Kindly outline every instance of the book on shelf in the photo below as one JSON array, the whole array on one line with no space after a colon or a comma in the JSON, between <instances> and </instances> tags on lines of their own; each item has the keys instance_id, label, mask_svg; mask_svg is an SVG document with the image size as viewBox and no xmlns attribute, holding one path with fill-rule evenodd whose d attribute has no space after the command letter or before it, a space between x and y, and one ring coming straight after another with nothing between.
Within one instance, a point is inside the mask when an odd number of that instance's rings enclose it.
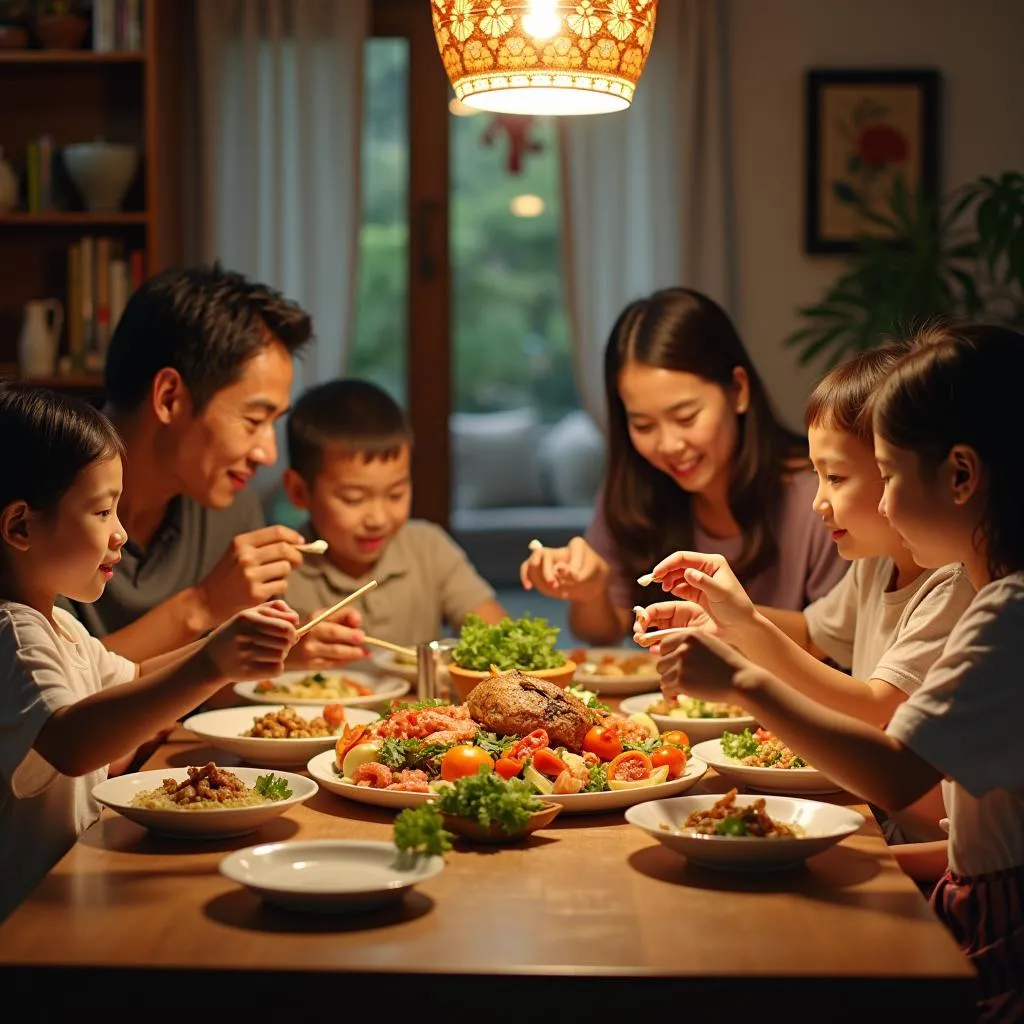
<instances>
[{"instance_id":1,"label":"book on shelf","mask_svg":"<svg viewBox=\"0 0 1024 1024\"><path fill-rule=\"evenodd\" d=\"M106 53L117 52L137 52L143 50L142 37L142 7L141 0L93 0L92 27L92 49L96 52Z\"/></svg>"},{"instance_id":2,"label":"book on shelf","mask_svg":"<svg viewBox=\"0 0 1024 1024\"><path fill-rule=\"evenodd\" d=\"M54 152L52 136L43 135L29 141L26 148L26 207L28 213L37 213L48 212L54 209L53 182L53 158Z\"/></svg>"},{"instance_id":3,"label":"book on shelf","mask_svg":"<svg viewBox=\"0 0 1024 1024\"><path fill-rule=\"evenodd\" d=\"M110 340L131 294L138 285L133 283L131 268L137 264L141 274L143 255L140 250L125 251L122 241L113 237L85 235L67 248L66 331L66 359L62 361L62 368L71 373L97 372L102 369Z\"/></svg>"}]
</instances>

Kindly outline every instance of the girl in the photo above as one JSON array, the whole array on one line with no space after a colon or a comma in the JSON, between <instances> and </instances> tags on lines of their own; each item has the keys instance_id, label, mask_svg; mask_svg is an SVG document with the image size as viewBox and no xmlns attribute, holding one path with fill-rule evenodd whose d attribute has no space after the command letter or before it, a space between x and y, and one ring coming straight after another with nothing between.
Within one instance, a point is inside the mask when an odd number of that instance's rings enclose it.
<instances>
[{"instance_id":1,"label":"girl","mask_svg":"<svg viewBox=\"0 0 1024 1024\"><path fill-rule=\"evenodd\" d=\"M886 732L822 707L713 636L688 630L664 640L659 667L667 696L681 692L740 703L842 786L888 810L902 809L942 780L949 821L949 868L932 893L932 904L979 972L979 1021L1024 1021L1024 761L1019 752L1024 693L1019 677L1024 648L1024 491L1019 464L1019 382L1024 376L1024 335L991 325L930 330L882 386L874 412L875 451L885 488L880 508L922 567L961 561L977 592L920 689L895 711Z\"/></svg>"},{"instance_id":2,"label":"girl","mask_svg":"<svg viewBox=\"0 0 1024 1024\"><path fill-rule=\"evenodd\" d=\"M713 301L694 291L674 287L628 305L615 324L606 348L605 365L609 444L607 472L598 510L585 538L574 537L566 548L538 549L520 566L523 586L571 602L569 624L575 636L594 644L617 643L630 631L633 606L644 599L636 578L670 550L716 551L729 559L756 602L797 611L830 589L845 570L810 507L815 483L806 469L806 443L778 423L761 382L728 316Z\"/></svg>"},{"instance_id":3,"label":"girl","mask_svg":"<svg viewBox=\"0 0 1024 1024\"><path fill-rule=\"evenodd\" d=\"M108 421L88 404L39 389L0 384L0 433L5 443L4 473L0 477L0 836L0 920L9 913L100 814L91 790L108 775L108 765L131 752L169 722L191 710L229 680L275 675L294 640L296 615L281 602L242 612L201 642L138 666L107 650L69 614L54 606L59 594L78 601L96 601L113 574L126 538L115 512L122 485L122 443Z\"/></svg>"}]
</instances>

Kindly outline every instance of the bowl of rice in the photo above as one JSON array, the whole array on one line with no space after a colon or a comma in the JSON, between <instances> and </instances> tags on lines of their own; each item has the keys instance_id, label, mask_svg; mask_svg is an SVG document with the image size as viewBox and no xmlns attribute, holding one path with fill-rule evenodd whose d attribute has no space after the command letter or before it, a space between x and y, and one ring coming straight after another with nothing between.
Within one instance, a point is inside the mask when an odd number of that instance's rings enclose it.
<instances>
[{"instance_id":1,"label":"bowl of rice","mask_svg":"<svg viewBox=\"0 0 1024 1024\"><path fill-rule=\"evenodd\" d=\"M211 762L201 766L149 770L108 779L94 787L92 795L100 803L128 819L158 834L178 838L222 838L246 835L259 829L262 825L313 796L318 790L318 784L305 776L287 772L244 767L222 768Z\"/></svg>"}]
</instances>

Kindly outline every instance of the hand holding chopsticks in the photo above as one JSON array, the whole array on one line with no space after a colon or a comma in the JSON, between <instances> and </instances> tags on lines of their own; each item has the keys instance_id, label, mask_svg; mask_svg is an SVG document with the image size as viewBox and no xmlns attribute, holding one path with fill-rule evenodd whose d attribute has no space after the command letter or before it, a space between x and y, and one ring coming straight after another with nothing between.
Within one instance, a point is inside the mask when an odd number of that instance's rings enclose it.
<instances>
[{"instance_id":1,"label":"hand holding chopsticks","mask_svg":"<svg viewBox=\"0 0 1024 1024\"><path fill-rule=\"evenodd\" d=\"M366 592L378 586L377 580L370 580L367 584L320 613L298 628L296 632L297 637L300 638L321 622L328 618Z\"/></svg>"}]
</instances>

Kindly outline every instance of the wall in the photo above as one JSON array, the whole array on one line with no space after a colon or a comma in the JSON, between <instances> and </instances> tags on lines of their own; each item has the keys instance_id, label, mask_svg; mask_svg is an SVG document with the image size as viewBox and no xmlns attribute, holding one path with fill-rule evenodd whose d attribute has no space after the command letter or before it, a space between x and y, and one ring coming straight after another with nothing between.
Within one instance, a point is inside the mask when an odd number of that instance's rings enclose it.
<instances>
[{"instance_id":1,"label":"wall","mask_svg":"<svg viewBox=\"0 0 1024 1024\"><path fill-rule=\"evenodd\" d=\"M801 425L804 397L821 368L799 368L792 351L781 347L781 339L796 326L795 307L818 298L843 265L837 257L809 256L802 251L804 154L803 74L806 68L932 66L942 71L940 175L944 190L982 174L1024 169L1024 64L1020 46L1024 35L1024 0L728 0L731 23L730 72L733 94L736 219L739 303L734 313L751 353L783 415L794 426Z\"/></svg>"}]
</instances>

